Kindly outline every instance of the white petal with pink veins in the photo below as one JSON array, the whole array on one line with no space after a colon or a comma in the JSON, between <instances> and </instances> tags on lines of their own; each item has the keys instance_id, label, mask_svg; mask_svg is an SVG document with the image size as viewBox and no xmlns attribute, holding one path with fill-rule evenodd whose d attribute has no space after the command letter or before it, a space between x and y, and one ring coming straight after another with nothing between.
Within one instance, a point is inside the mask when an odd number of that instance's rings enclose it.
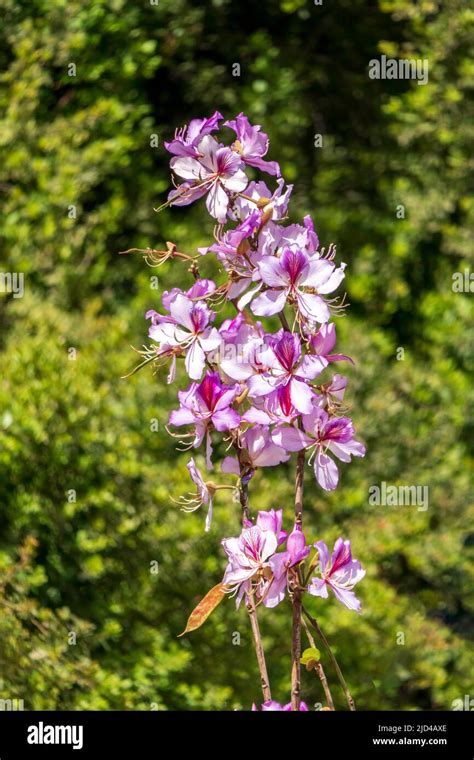
<instances>
[{"instance_id":1,"label":"white petal with pink veins","mask_svg":"<svg viewBox=\"0 0 474 760\"><path fill-rule=\"evenodd\" d=\"M300 290L297 295L298 307L302 315L308 319L313 320L319 323L324 323L328 321L330 317L329 309L323 299L318 295L302 293Z\"/></svg>"},{"instance_id":2,"label":"white petal with pink veins","mask_svg":"<svg viewBox=\"0 0 474 760\"><path fill-rule=\"evenodd\" d=\"M260 375L254 375L248 379L247 386L249 390L249 397L258 397L267 395L274 390L274 385L271 381L271 378L267 378Z\"/></svg>"},{"instance_id":3,"label":"white petal with pink veins","mask_svg":"<svg viewBox=\"0 0 474 760\"><path fill-rule=\"evenodd\" d=\"M251 303L251 309L254 314L258 316L272 316L282 311L285 305L287 294L286 290L269 290L262 293Z\"/></svg>"},{"instance_id":4,"label":"white petal with pink veins","mask_svg":"<svg viewBox=\"0 0 474 760\"><path fill-rule=\"evenodd\" d=\"M300 411L303 414L309 414L313 407L314 391L305 383L292 378L290 394L291 401L296 410Z\"/></svg>"},{"instance_id":5,"label":"white petal with pink veins","mask_svg":"<svg viewBox=\"0 0 474 760\"><path fill-rule=\"evenodd\" d=\"M202 165L194 158L185 156L181 157L173 158L170 163L170 168L179 176L186 180L199 180L202 175Z\"/></svg>"},{"instance_id":6,"label":"white petal with pink veins","mask_svg":"<svg viewBox=\"0 0 474 760\"><path fill-rule=\"evenodd\" d=\"M210 214L221 223L225 223L229 199L220 182L216 180L209 191L206 200L206 206Z\"/></svg>"},{"instance_id":7,"label":"white petal with pink veins","mask_svg":"<svg viewBox=\"0 0 474 760\"><path fill-rule=\"evenodd\" d=\"M263 282L271 287L287 287L289 278L288 275L282 268L280 260L273 256L267 256L260 261L258 265Z\"/></svg>"},{"instance_id":8,"label":"white petal with pink veins","mask_svg":"<svg viewBox=\"0 0 474 760\"><path fill-rule=\"evenodd\" d=\"M244 290L248 287L251 282L250 278L243 277L237 280L236 280L231 283L227 293L228 300L232 301L240 296Z\"/></svg>"},{"instance_id":9,"label":"white petal with pink veins","mask_svg":"<svg viewBox=\"0 0 474 760\"><path fill-rule=\"evenodd\" d=\"M276 428L272 435L272 439L277 445L290 452L299 451L315 442L303 433L300 429L289 426L284 426L279 428Z\"/></svg>"},{"instance_id":10,"label":"white petal with pink veins","mask_svg":"<svg viewBox=\"0 0 474 760\"><path fill-rule=\"evenodd\" d=\"M341 283L345 276L344 271L346 264L342 263L340 267L334 270L333 274L329 278L324 284L318 287L318 292L321 294L328 294L333 292Z\"/></svg>"},{"instance_id":11,"label":"white petal with pink veins","mask_svg":"<svg viewBox=\"0 0 474 760\"><path fill-rule=\"evenodd\" d=\"M255 287L250 290L240 298L237 304L239 311L243 311L251 301L257 292L259 292L262 286L261 282ZM248 283L248 279L246 279L245 282Z\"/></svg>"},{"instance_id":12,"label":"white petal with pink veins","mask_svg":"<svg viewBox=\"0 0 474 760\"><path fill-rule=\"evenodd\" d=\"M312 355L306 355L304 358L299 371L301 375L308 379L312 380L322 372L328 365L328 361L323 357Z\"/></svg>"},{"instance_id":13,"label":"white petal with pink veins","mask_svg":"<svg viewBox=\"0 0 474 760\"><path fill-rule=\"evenodd\" d=\"M169 310L172 317L177 323L186 327L190 332L194 332L194 326L191 317L191 313L193 309L193 303L190 299L183 295L179 294L170 302Z\"/></svg>"},{"instance_id":14,"label":"white petal with pink veins","mask_svg":"<svg viewBox=\"0 0 474 760\"><path fill-rule=\"evenodd\" d=\"M334 264L324 259L318 259L314 260L311 260L304 274L298 281L299 286L315 287L319 290L322 285L328 281L334 270Z\"/></svg>"},{"instance_id":15,"label":"white petal with pink veins","mask_svg":"<svg viewBox=\"0 0 474 760\"><path fill-rule=\"evenodd\" d=\"M253 368L249 365L236 358L237 359L222 360L220 366L224 373L234 380L240 381L245 380L252 376L254 372Z\"/></svg>"},{"instance_id":16,"label":"white petal with pink veins","mask_svg":"<svg viewBox=\"0 0 474 760\"><path fill-rule=\"evenodd\" d=\"M199 160L203 167L203 174L214 174L217 170L217 163L216 154L223 146L218 143L215 138L209 135L205 135L198 145L198 151L200 155Z\"/></svg>"},{"instance_id":17,"label":"white petal with pink veins","mask_svg":"<svg viewBox=\"0 0 474 760\"><path fill-rule=\"evenodd\" d=\"M310 586L308 587L308 591L311 595L316 596L323 598L328 598L328 594L327 585L325 581L319 578L314 577L311 582Z\"/></svg>"},{"instance_id":18,"label":"white petal with pink veins","mask_svg":"<svg viewBox=\"0 0 474 760\"><path fill-rule=\"evenodd\" d=\"M351 462L351 455L362 457L365 455L365 447L359 441L350 441L346 443L342 443L331 441L327 447L343 462Z\"/></svg>"},{"instance_id":19,"label":"white petal with pink veins","mask_svg":"<svg viewBox=\"0 0 474 760\"><path fill-rule=\"evenodd\" d=\"M263 449L253 460L253 465L261 467L272 466L279 464L288 460L290 456L278 445L271 443L267 443Z\"/></svg>"},{"instance_id":20,"label":"white petal with pink veins","mask_svg":"<svg viewBox=\"0 0 474 760\"><path fill-rule=\"evenodd\" d=\"M222 340L222 338L217 328L212 328L208 334L201 333L199 337L199 341L201 346L205 352L209 352L214 350L220 347Z\"/></svg>"},{"instance_id":21,"label":"white petal with pink veins","mask_svg":"<svg viewBox=\"0 0 474 760\"><path fill-rule=\"evenodd\" d=\"M189 205L204 195L207 191L207 186L193 187L192 183L184 182L177 187L179 188L173 188L168 195L168 200L172 201L170 205L181 206Z\"/></svg>"},{"instance_id":22,"label":"white petal with pink veins","mask_svg":"<svg viewBox=\"0 0 474 760\"><path fill-rule=\"evenodd\" d=\"M185 358L185 367L188 374L191 379L196 380L200 379L205 365L205 355L197 339L195 339L190 345Z\"/></svg>"},{"instance_id":23,"label":"white petal with pink veins","mask_svg":"<svg viewBox=\"0 0 474 760\"><path fill-rule=\"evenodd\" d=\"M316 478L318 482L324 490L330 491L335 490L338 484L339 474L337 466L333 460L325 454L320 451L315 458L314 463L314 470Z\"/></svg>"},{"instance_id":24,"label":"white petal with pink veins","mask_svg":"<svg viewBox=\"0 0 474 760\"><path fill-rule=\"evenodd\" d=\"M244 172L239 168L232 176L228 177L223 176L222 182L225 187L232 192L242 192L246 187L248 183L248 179Z\"/></svg>"}]
</instances>

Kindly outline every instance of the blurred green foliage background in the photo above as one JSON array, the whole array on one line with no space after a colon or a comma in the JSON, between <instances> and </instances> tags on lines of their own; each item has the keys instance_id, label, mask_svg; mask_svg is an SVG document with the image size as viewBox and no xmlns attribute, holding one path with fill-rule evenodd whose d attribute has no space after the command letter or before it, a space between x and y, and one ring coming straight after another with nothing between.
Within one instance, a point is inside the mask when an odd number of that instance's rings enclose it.
<instances>
[{"instance_id":1,"label":"blurred green foliage background","mask_svg":"<svg viewBox=\"0 0 474 760\"><path fill-rule=\"evenodd\" d=\"M331 599L308 602L331 641L359 709L448 709L472 689L473 528L471 523L473 367L472 292L452 292L452 274L469 268L474 214L472 187L474 119L474 11L462 0L341 0L316 6L309 0L271 0L249 4L220 0L158 0L0 0L3 22L0 32L0 271L25 273L25 297L0 296L0 698L24 698L26 709L246 709L261 697L246 612L226 601L199 632L177 640L193 604L221 579L225 563L219 540L238 531L238 506L220 495L212 532L204 535L204 514L183 515L171 500L188 490L187 455L177 454L163 427L177 391L147 369L127 380L120 379L136 362L129 345L140 346L146 336L145 310L160 303L149 277L158 274L161 288L191 284L191 276L177 263L150 271L139 256L118 257L117 252L131 246L160 247L168 239L191 252L211 239L212 223L202 207L153 213L169 188L168 156L161 145L178 126L219 109L229 119L242 110L271 135L270 159L279 160L286 180L295 183L291 219L312 213L322 243L337 242L339 258L347 262L348 316L338 321L339 350L355 356L347 396L357 431L369 448L366 458L344 467L339 490L325 495L307 472L305 510L308 533L331 544L339 534L349 537L368 574L359 588L364 612L358 617ZM283 606L261 615L274 698L289 700L289 611ZM256 476L252 492L253 508L291 507L293 464ZM381 55L429 60L429 82L368 79L368 61ZM429 508L371 506L368 487L381 483L429 486ZM303 697L310 705L323 701L319 681L304 670ZM325 664L339 708L345 705L329 663ZM323 148L314 147L314 134L323 134ZM233 63L241 64L240 78L232 75ZM396 217L402 203L406 218Z\"/></svg>"}]
</instances>

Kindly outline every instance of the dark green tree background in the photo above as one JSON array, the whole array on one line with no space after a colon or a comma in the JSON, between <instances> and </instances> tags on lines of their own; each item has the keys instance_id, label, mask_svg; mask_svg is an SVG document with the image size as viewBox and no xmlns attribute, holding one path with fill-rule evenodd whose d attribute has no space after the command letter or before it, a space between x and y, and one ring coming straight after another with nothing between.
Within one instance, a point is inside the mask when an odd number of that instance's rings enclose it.
<instances>
[{"instance_id":1,"label":"dark green tree background","mask_svg":"<svg viewBox=\"0 0 474 760\"><path fill-rule=\"evenodd\" d=\"M158 0L0 0L3 22L0 32L0 272L25 273L24 298L0 293L0 698L23 698L27 709L246 709L261 696L246 614L226 602L201 630L185 639L176 639L196 601L222 577L225 562L219 539L238 530L237 506L220 496L213 531L205 536L203 514L183 515L171 501L187 489L186 455L177 454L163 427L177 391L149 370L123 381L135 358L128 345L140 346L146 336L145 310L160 303L149 276L158 274L161 289L192 281L177 263L152 272L138 256L118 257L117 251L174 241L190 252L209 242L213 225L200 207L154 213L169 187L168 156L162 146L177 126L218 109L229 119L242 110L271 135L271 159L279 160L286 180L295 183L292 220L311 212L322 243L336 242L340 259L347 262L348 315L338 321L340 350L355 356L347 395L357 430L369 449L366 458L345 467L337 493L324 494L307 471L306 508L308 533L332 543L338 535L350 536L368 575L359 589L364 611L360 618L331 600L312 603L338 657L359 709L448 709L473 688L469 652L472 639L473 533L471 526L473 367L472 292L453 292L453 273L470 271L474 206L472 191L474 13L463 0L341 0L316 6L309 0L269 0L253 4L218 0ZM275 699L288 701L289 614L284 605L261 616ZM368 61L381 55L428 59L429 82L369 79ZM273 473L259 473L253 488L253 509L284 506L290 512L293 470L286 465ZM381 483L429 486L429 509L369 505L369 487ZM306 672L302 695L310 705L323 701L318 680ZM327 664L339 708L345 704Z\"/></svg>"}]
</instances>

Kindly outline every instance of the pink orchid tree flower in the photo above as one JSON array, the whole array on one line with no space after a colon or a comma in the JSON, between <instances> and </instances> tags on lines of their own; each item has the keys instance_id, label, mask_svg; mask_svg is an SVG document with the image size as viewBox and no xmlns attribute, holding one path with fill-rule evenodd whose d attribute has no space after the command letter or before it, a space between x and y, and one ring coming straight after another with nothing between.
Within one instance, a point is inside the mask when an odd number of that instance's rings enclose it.
<instances>
[{"instance_id":1,"label":"pink orchid tree flower","mask_svg":"<svg viewBox=\"0 0 474 760\"><path fill-rule=\"evenodd\" d=\"M309 594L324 598L328 598L328 586L333 591L338 600L350 610L361 611L361 604L353 591L354 586L365 576L366 571L362 569L360 562L351 558L351 541L338 538L335 543L333 552L330 560L327 546L322 540L313 544L318 551L321 577L314 576L308 588Z\"/></svg>"},{"instance_id":2,"label":"pink orchid tree flower","mask_svg":"<svg viewBox=\"0 0 474 760\"><path fill-rule=\"evenodd\" d=\"M169 311L170 305L177 295L183 295L192 300L201 300L211 296L216 290L216 285L213 280L202 278L196 282L186 291L181 290L181 288L172 288L171 291L164 291L162 297L162 303L164 308ZM157 313L152 311L148 313L156 314Z\"/></svg>"},{"instance_id":3,"label":"pink orchid tree flower","mask_svg":"<svg viewBox=\"0 0 474 760\"><path fill-rule=\"evenodd\" d=\"M302 614L312 623L302 601L306 593L326 600L329 587L344 606L360 613L360 603L352 589L366 574L358 561L352 559L350 542L337 539L331 559L324 541L314 543L318 553L312 562L309 557L311 548L303 531L303 492L305 463L313 464L316 480L326 492L336 489L339 479L337 460L350 463L352 456L363 457L366 449L355 437L352 421L341 412L348 378L329 372L333 362L353 360L336 349L336 325L332 320L345 308L344 300L332 295L345 278L345 263L335 266L336 247L322 248L311 216L305 216L301 224L287 221L292 185L286 185L277 162L268 160L269 140L259 125L252 125L243 113L223 124L236 134L230 145L220 142L217 134L223 117L217 110L210 118L192 120L164 145L172 156L170 166L175 178L180 178L159 210L171 206L186 206L203 197L214 227L214 241L192 253L180 251L175 243L166 242L166 250L144 249L146 261L155 266L171 260L184 261L195 282L187 289L175 286L161 295L164 313L148 310L150 344L137 352L143 359L131 374L150 362L157 368L169 362L168 383L184 375L187 379L178 392L179 407L170 412L169 426L188 429L171 435L180 439L181 450L202 448L207 469L212 469L213 439L225 450L218 477L230 482L207 481L192 458L186 465L196 490L178 502L187 513L207 506L205 530L210 531L215 492L228 489L239 493L241 534L221 540L227 561L222 581L212 588L191 614L185 633L198 628L227 594L235 594L237 608L243 599L251 622L263 695L262 711L308 711L300 699ZM292 702L283 706L272 699L257 616L258 607L277 608L288 594L293 620L291 686ZM293 452L297 452L295 500L291 521L295 525L289 537L283 529L283 509L260 510L254 521L249 493L258 481L256 470L285 465L284 478ZM216 282L200 276L202 256L215 257ZM259 179L248 181L246 167L272 175L272 188Z\"/></svg>"},{"instance_id":4,"label":"pink orchid tree flower","mask_svg":"<svg viewBox=\"0 0 474 760\"><path fill-rule=\"evenodd\" d=\"M253 592L257 597L265 599L265 592L269 585L270 564L269 559L276 551L278 544L278 538L272 530L262 530L257 524L249 528L244 528L238 538L222 539L222 545L228 558L228 562L222 582L236 597L236 607L238 608L244 595Z\"/></svg>"},{"instance_id":5,"label":"pink orchid tree flower","mask_svg":"<svg viewBox=\"0 0 474 760\"><path fill-rule=\"evenodd\" d=\"M277 539L278 547L287 539L287 533L282 529L283 519L283 509L276 510L272 508L269 510L260 510L257 515L256 524L261 530L273 532ZM248 520L244 521L245 527L252 527L252 522Z\"/></svg>"},{"instance_id":6,"label":"pink orchid tree flower","mask_svg":"<svg viewBox=\"0 0 474 760\"><path fill-rule=\"evenodd\" d=\"M176 130L174 138L172 141L164 143L166 149L175 156L185 156L198 157L200 154L197 146L201 142L202 138L219 128L219 121L224 118L217 110L211 118L195 119L191 120L189 124L180 129Z\"/></svg>"},{"instance_id":7,"label":"pink orchid tree flower","mask_svg":"<svg viewBox=\"0 0 474 760\"><path fill-rule=\"evenodd\" d=\"M273 439L275 443L288 451L299 451L303 449L309 449L314 460L314 470L316 479L323 489L329 491L333 490L338 486L339 472L336 464L326 452L329 451L342 462L350 462L352 455L360 457L365 456L365 448L362 443L355 440L352 421L346 417L330 417L324 409L315 407L310 414L302 416L303 430L293 427L281 427L274 432Z\"/></svg>"},{"instance_id":8,"label":"pink orchid tree flower","mask_svg":"<svg viewBox=\"0 0 474 760\"><path fill-rule=\"evenodd\" d=\"M222 540L222 545L228 557L228 563L222 583L236 596L236 605L238 609L244 595L252 592L266 604L265 596L270 584L271 572L269 560L281 544L286 540L287 534L282 529L282 510L272 510L266 511L259 511L255 525L248 521L244 521L244 527L239 537Z\"/></svg>"},{"instance_id":9,"label":"pink orchid tree flower","mask_svg":"<svg viewBox=\"0 0 474 760\"><path fill-rule=\"evenodd\" d=\"M262 425L257 425L242 434L240 441L244 454L245 466L251 475L259 467L269 467L277 465L288 460L291 456L284 449L272 442L269 429ZM226 473L239 475L241 466L237 457L231 456L226 456L222 463L222 471Z\"/></svg>"},{"instance_id":10,"label":"pink orchid tree flower","mask_svg":"<svg viewBox=\"0 0 474 760\"><path fill-rule=\"evenodd\" d=\"M210 135L205 135L198 146L198 157L186 156L178 156L172 159L170 165L173 172L186 181L170 192L169 199L172 205L189 205L207 193L206 205L210 214L220 222L225 223L229 201L229 194L241 192L247 187L248 180L242 168L243 162L239 155L230 149L221 145Z\"/></svg>"},{"instance_id":11,"label":"pink orchid tree flower","mask_svg":"<svg viewBox=\"0 0 474 760\"><path fill-rule=\"evenodd\" d=\"M219 354L215 359L225 377L230 379L242 381L248 379L253 373L265 371L269 368L261 364L260 357L261 353L266 347L266 335L259 323L249 322L243 312L238 312L235 318L224 321L219 329L222 341Z\"/></svg>"},{"instance_id":12,"label":"pink orchid tree flower","mask_svg":"<svg viewBox=\"0 0 474 760\"><path fill-rule=\"evenodd\" d=\"M286 424L292 424L299 418L300 413L294 406L291 399L291 383L285 385L281 385L269 394L265 396L252 398L252 405L242 416L242 421L269 426L273 424L277 425Z\"/></svg>"},{"instance_id":13,"label":"pink orchid tree flower","mask_svg":"<svg viewBox=\"0 0 474 760\"><path fill-rule=\"evenodd\" d=\"M186 466L193 482L196 486L197 492L196 496L190 499L183 500L185 505L182 508L186 511L194 511L202 505L208 506L208 510L206 518L205 527L206 532L210 531L213 513L213 502L214 494L205 481L193 458L191 458Z\"/></svg>"},{"instance_id":14,"label":"pink orchid tree flower","mask_svg":"<svg viewBox=\"0 0 474 760\"><path fill-rule=\"evenodd\" d=\"M260 708L260 711L264 712L269 711L291 711L292 707L291 702L283 706L279 703L273 700L268 701L263 703ZM304 701L300 701L299 711L309 711L309 709ZM259 711L255 703L252 706L252 711Z\"/></svg>"},{"instance_id":15,"label":"pink orchid tree flower","mask_svg":"<svg viewBox=\"0 0 474 760\"><path fill-rule=\"evenodd\" d=\"M305 537L300 525L296 524L294 528L287 540L287 546L286 551L274 554L270 559L270 565L273 575L273 579L266 600L266 607L276 607L284 598L288 583L288 576L291 569L306 559L310 552L310 546L307 546Z\"/></svg>"},{"instance_id":16,"label":"pink orchid tree flower","mask_svg":"<svg viewBox=\"0 0 474 760\"><path fill-rule=\"evenodd\" d=\"M322 384L318 386L318 395L315 401L315 405L328 410L338 410L344 398L345 393L348 381L347 377L335 373L330 381Z\"/></svg>"},{"instance_id":17,"label":"pink orchid tree flower","mask_svg":"<svg viewBox=\"0 0 474 760\"><path fill-rule=\"evenodd\" d=\"M238 196L232 208L236 210L229 209L228 214L231 219L245 219L257 208L263 208L265 218L277 221L286 218L290 197L293 189L293 185L287 185L285 189L285 182L282 177L277 180L277 187L273 193L263 181L253 181L249 183L245 190L245 197Z\"/></svg>"},{"instance_id":18,"label":"pink orchid tree flower","mask_svg":"<svg viewBox=\"0 0 474 760\"><path fill-rule=\"evenodd\" d=\"M212 446L210 436L211 429L221 432L237 428L240 423L240 415L230 407L239 391L239 385L229 386L223 385L217 372L207 372L201 384L193 383L186 392L178 392L180 408L170 413L169 424L175 426L194 425L195 429L192 446L198 448L206 436L206 462L209 470L212 466L211 458L212 452Z\"/></svg>"},{"instance_id":19,"label":"pink orchid tree flower","mask_svg":"<svg viewBox=\"0 0 474 760\"><path fill-rule=\"evenodd\" d=\"M258 265L262 281L269 288L252 301L251 308L254 314L261 316L271 316L282 311L289 299L296 303L299 313L306 319L320 323L326 323L330 317L330 312L323 295L331 293L337 288L344 277L344 263L336 270L334 263L322 258L312 259L300 249L288 247L284 249L281 257L272 256L263 258ZM316 292L308 292L309 289Z\"/></svg>"},{"instance_id":20,"label":"pink orchid tree flower","mask_svg":"<svg viewBox=\"0 0 474 760\"><path fill-rule=\"evenodd\" d=\"M268 345L264 336L244 325L239 332L239 341L226 341L222 349L221 368L225 375L235 381L249 381L254 377L262 376L269 372L271 368L268 362L269 355L267 350ZM246 340L242 341L245 335Z\"/></svg>"},{"instance_id":21,"label":"pink orchid tree flower","mask_svg":"<svg viewBox=\"0 0 474 760\"><path fill-rule=\"evenodd\" d=\"M294 408L303 414L308 414L313 408L313 400L315 393L308 381L313 379L320 370L306 361L306 357L302 357L301 341L297 335L286 331L281 331L275 337L266 351L261 353L261 363L269 367L269 371L262 374L255 374L248 379L249 397L266 396L276 389L284 386L288 387L289 398Z\"/></svg>"},{"instance_id":22,"label":"pink orchid tree flower","mask_svg":"<svg viewBox=\"0 0 474 760\"><path fill-rule=\"evenodd\" d=\"M259 209L254 209L236 228L225 231L222 237L217 240L217 242L208 247L198 248L199 251L203 256L210 252L216 253L218 260L222 262L227 269L237 265L237 261L244 250L248 250L249 246L244 243L259 229L261 223L262 213Z\"/></svg>"},{"instance_id":23,"label":"pink orchid tree flower","mask_svg":"<svg viewBox=\"0 0 474 760\"><path fill-rule=\"evenodd\" d=\"M163 317L155 312L151 313L152 324L149 329L149 337L162 346L178 348L186 352L185 361L185 367L190 379L197 380L201 378L206 363L206 354L218 348L221 343L221 336L216 328L209 325L216 316L203 301L194 302L186 296L178 294L170 302L169 309L170 313L169 317Z\"/></svg>"},{"instance_id":24,"label":"pink orchid tree flower","mask_svg":"<svg viewBox=\"0 0 474 760\"><path fill-rule=\"evenodd\" d=\"M348 361L354 364L353 360L349 356L342 354L330 354L334 348L336 343L336 326L333 322L322 324L320 328L316 334L310 335L309 346L310 353L307 356L308 361L320 367L320 371L326 368L330 363L338 361Z\"/></svg>"},{"instance_id":25,"label":"pink orchid tree flower","mask_svg":"<svg viewBox=\"0 0 474 760\"><path fill-rule=\"evenodd\" d=\"M242 160L248 165L266 172L272 175L280 176L280 168L277 162L271 162L263 160L263 156L267 155L269 144L269 140L267 135L260 131L262 126L258 125L252 126L244 114L240 113L235 119L224 122L224 126L231 128L236 134L237 139L232 148L242 156Z\"/></svg>"},{"instance_id":26,"label":"pink orchid tree flower","mask_svg":"<svg viewBox=\"0 0 474 760\"><path fill-rule=\"evenodd\" d=\"M229 280L227 292L227 298L231 301L241 297L238 303L239 310L244 308L261 286L260 275L257 264L260 257L259 251L251 248L251 238L259 231L262 221L262 211L255 210L235 228L224 233L222 238L218 238L217 242L207 248L200 248L199 252L204 255L211 251L217 254L217 258L229 275ZM242 297L247 288L256 282L256 287L248 294Z\"/></svg>"},{"instance_id":27,"label":"pink orchid tree flower","mask_svg":"<svg viewBox=\"0 0 474 760\"><path fill-rule=\"evenodd\" d=\"M311 258L321 258L319 251L319 239L317 234L314 229L314 225L310 216L306 215L303 220L303 224L295 223L284 226L273 221L269 222L267 227L271 232L274 242L272 251L266 250L267 255L276 255L279 249L282 251L288 247L300 250Z\"/></svg>"}]
</instances>

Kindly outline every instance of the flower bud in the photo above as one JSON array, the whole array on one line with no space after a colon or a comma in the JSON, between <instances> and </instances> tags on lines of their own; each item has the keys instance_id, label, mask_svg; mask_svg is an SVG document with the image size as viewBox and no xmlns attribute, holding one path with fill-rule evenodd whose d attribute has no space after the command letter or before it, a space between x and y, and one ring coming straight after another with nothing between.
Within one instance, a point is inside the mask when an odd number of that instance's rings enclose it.
<instances>
[{"instance_id":1,"label":"flower bud","mask_svg":"<svg viewBox=\"0 0 474 760\"><path fill-rule=\"evenodd\" d=\"M295 523L295 526L287 541L287 550L289 551L292 561L298 561L298 559L303 557L306 545L305 537L300 525Z\"/></svg>"}]
</instances>

